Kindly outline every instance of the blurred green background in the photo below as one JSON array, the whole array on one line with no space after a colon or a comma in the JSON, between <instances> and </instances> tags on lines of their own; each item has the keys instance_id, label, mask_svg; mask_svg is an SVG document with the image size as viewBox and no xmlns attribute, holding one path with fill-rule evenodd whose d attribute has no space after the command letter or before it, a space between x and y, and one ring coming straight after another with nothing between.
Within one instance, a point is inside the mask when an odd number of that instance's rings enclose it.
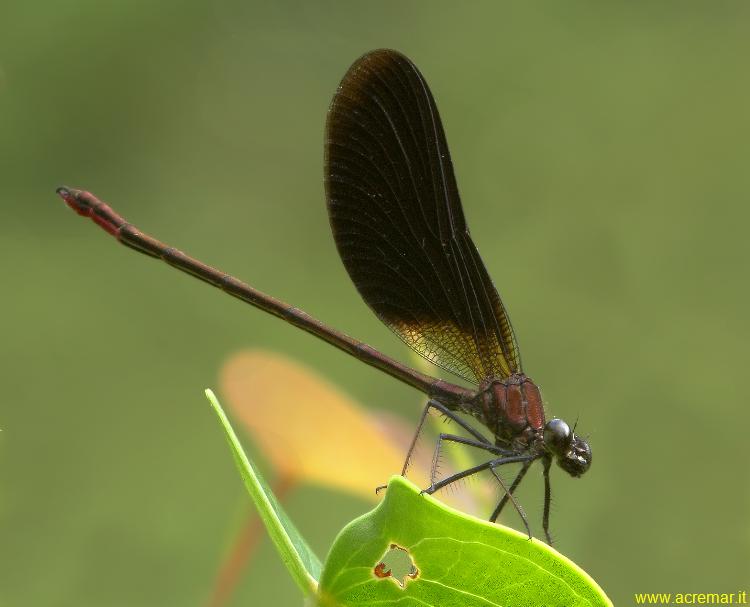
<instances>
[{"instance_id":1,"label":"blurred green background","mask_svg":"<svg viewBox=\"0 0 750 607\"><path fill-rule=\"evenodd\" d=\"M59 184L90 189L146 231L404 360L408 351L369 312L348 280L329 233L322 186L322 142L326 106L349 64L369 48L394 47L412 57L429 81L441 110L471 231L512 316L528 373L541 384L550 410L589 432L595 460L588 476L576 481L555 470L553 524L559 549L586 568L619 605L631 604L634 592L728 592L748 589L750 564L750 477L747 466L748 225L750 189L750 5L746 2L324 3L5 1L0 8L0 270L2 274L0 373L0 600L1 606L204 605L216 571L247 504L226 444L202 394L229 353L248 346L272 348L306 362L372 408L416 416L415 392L304 334L116 244L65 208L53 192ZM287 502L290 514L322 557L339 528L370 505L319 489L300 489ZM263 543L232 605L301 605L300 595L268 542ZM541 500L538 470L523 493L532 511Z\"/></svg>"}]
</instances>

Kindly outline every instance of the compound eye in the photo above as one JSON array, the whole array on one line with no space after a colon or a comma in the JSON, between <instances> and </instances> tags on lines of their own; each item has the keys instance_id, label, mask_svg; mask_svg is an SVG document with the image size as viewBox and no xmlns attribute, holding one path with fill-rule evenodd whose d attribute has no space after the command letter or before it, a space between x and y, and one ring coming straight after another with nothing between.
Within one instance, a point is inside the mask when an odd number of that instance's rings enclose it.
<instances>
[{"instance_id":1,"label":"compound eye","mask_svg":"<svg viewBox=\"0 0 750 607\"><path fill-rule=\"evenodd\" d=\"M545 426L544 433L544 439L545 443L559 451L565 449L570 445L572 438L572 433L567 423L560 419L556 419L549 420Z\"/></svg>"}]
</instances>

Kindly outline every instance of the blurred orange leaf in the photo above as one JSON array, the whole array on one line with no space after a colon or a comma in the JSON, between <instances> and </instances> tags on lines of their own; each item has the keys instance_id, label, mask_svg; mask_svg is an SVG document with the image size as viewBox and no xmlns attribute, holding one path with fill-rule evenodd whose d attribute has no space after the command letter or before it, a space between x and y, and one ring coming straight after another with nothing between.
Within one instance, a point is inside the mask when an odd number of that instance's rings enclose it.
<instances>
[{"instance_id":1,"label":"blurred orange leaf","mask_svg":"<svg viewBox=\"0 0 750 607\"><path fill-rule=\"evenodd\" d=\"M227 361L222 370L220 381L221 389L235 416L252 435L255 442L280 476L340 489L373 500L375 496L375 487L385 483L392 474L401 470L405 453L403 446L392 439L387 426L398 423L392 420L387 425L377 420L336 387L316 374L280 355L263 351L250 350L237 353ZM402 424L408 436L407 424Z\"/></svg>"}]
</instances>

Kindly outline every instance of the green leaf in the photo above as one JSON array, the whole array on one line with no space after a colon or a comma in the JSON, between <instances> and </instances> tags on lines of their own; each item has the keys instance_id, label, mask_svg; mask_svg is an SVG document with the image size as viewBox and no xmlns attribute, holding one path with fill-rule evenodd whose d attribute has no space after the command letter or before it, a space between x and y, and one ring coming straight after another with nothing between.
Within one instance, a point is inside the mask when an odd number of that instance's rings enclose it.
<instances>
[{"instance_id":1,"label":"green leaf","mask_svg":"<svg viewBox=\"0 0 750 607\"><path fill-rule=\"evenodd\" d=\"M305 594L311 596L316 593L321 570L321 564L318 558L307 544L281 507L274 495L245 453L224 412L216 397L209 388L205 392L224 430L236 463L246 487L273 542L289 572Z\"/></svg>"},{"instance_id":2,"label":"green leaf","mask_svg":"<svg viewBox=\"0 0 750 607\"><path fill-rule=\"evenodd\" d=\"M611 602L593 580L576 565L545 544L514 530L483 521L451 509L429 496L421 495L418 488L397 475L390 480L384 501L371 512L357 519L344 528L335 541L324 567L320 583L319 605L329 607L381 606L397 604L406 607L492 607L544 607L611 606Z\"/></svg>"}]
</instances>

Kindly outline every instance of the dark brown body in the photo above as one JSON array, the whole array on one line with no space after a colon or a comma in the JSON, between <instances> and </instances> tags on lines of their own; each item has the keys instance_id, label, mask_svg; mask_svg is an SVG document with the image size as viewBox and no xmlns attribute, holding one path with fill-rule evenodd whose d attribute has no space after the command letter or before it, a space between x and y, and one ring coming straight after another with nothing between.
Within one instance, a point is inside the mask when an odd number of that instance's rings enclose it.
<instances>
[{"instance_id":1,"label":"dark brown body","mask_svg":"<svg viewBox=\"0 0 750 607\"><path fill-rule=\"evenodd\" d=\"M517 450L529 450L535 445L542 442L545 423L545 417L540 390L529 377L520 373L501 380L492 380L480 386L480 390L472 403L470 413L480 421L493 433L497 446L508 447Z\"/></svg>"}]
</instances>

